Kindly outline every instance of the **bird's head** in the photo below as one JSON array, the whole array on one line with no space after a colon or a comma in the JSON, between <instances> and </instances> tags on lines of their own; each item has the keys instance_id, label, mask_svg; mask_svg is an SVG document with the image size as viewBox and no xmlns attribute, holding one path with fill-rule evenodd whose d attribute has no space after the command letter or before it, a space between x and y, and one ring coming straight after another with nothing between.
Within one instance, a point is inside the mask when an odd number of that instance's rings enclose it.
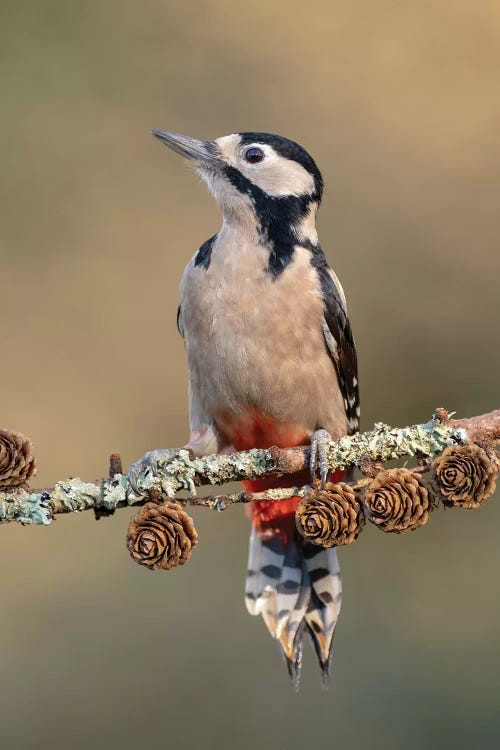
<instances>
[{"instance_id":1,"label":"bird's head","mask_svg":"<svg viewBox=\"0 0 500 750\"><path fill-rule=\"evenodd\" d=\"M167 131L153 130L153 134L163 143L178 153L194 162L197 170L209 187L223 211L226 219L243 221L252 217L257 219L260 224L279 221L295 228L299 234L302 224L314 225L315 214L321 200L323 185L321 173L312 158L305 149L295 142L277 135L253 132L238 133L218 138L213 141L202 141Z\"/></svg>"}]
</instances>

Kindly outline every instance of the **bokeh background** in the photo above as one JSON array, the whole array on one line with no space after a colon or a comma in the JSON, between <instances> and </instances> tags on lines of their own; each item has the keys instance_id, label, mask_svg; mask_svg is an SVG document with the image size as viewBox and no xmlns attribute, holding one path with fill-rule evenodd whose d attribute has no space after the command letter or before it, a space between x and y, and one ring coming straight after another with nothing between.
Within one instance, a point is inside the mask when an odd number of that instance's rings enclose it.
<instances>
[{"instance_id":1,"label":"bokeh background","mask_svg":"<svg viewBox=\"0 0 500 750\"><path fill-rule=\"evenodd\" d=\"M310 150L324 171L327 189L319 223L322 244L345 286L359 351L364 429L379 419L399 425L426 420L438 404L468 416L499 407L498 287L500 216L500 8L496 0L412 2L353 0L160 2L83 2L4 0L0 3L0 305L0 424L30 434L37 447L40 486L75 473L90 479L105 474L109 452L120 451L127 464L151 448L181 445L188 434L185 359L175 325L178 281L189 256L217 229L220 218L211 198L182 161L151 138L149 128L161 127L208 139L239 130L275 131L298 140ZM128 511L96 524L91 513L62 518L50 528L2 528L0 550L0 717L2 750L182 748L329 747L394 749L495 747L500 741L500 688L499 503L492 498L480 512L437 512L428 526L410 537L391 538L369 528L357 544L341 553L345 597L337 636L331 690L322 692L313 654L307 649L301 694L291 692L278 651L260 618L248 617L242 600L249 527L239 508L217 517L200 508L195 514L201 542L189 566L169 574L152 574L131 563L124 546Z\"/></svg>"}]
</instances>

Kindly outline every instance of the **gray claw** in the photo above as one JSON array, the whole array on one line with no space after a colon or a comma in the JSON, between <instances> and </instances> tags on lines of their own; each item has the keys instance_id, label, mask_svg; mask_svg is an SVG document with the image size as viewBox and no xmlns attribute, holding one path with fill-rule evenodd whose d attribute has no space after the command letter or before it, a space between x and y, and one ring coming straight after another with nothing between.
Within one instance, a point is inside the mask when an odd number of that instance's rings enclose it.
<instances>
[{"instance_id":1,"label":"gray claw","mask_svg":"<svg viewBox=\"0 0 500 750\"><path fill-rule=\"evenodd\" d=\"M330 434L325 429L320 429L313 433L310 440L311 444L310 455L310 471L313 478L315 477L318 467L321 481L321 489L323 489L328 480L329 470L326 452L326 446L331 440Z\"/></svg>"},{"instance_id":2,"label":"gray claw","mask_svg":"<svg viewBox=\"0 0 500 750\"><path fill-rule=\"evenodd\" d=\"M153 476L157 476L157 465L160 460L166 461L178 452L170 449L158 449L147 452L142 458L130 465L128 473L128 481L133 490L136 495L144 494L138 484L139 477L143 474L149 473Z\"/></svg>"}]
</instances>

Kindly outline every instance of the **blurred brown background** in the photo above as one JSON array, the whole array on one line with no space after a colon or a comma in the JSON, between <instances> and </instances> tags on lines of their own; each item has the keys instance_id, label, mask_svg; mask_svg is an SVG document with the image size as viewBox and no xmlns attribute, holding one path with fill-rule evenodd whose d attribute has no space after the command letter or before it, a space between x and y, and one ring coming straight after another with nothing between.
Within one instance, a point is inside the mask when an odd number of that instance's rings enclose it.
<instances>
[{"instance_id":1,"label":"blurred brown background","mask_svg":"<svg viewBox=\"0 0 500 750\"><path fill-rule=\"evenodd\" d=\"M175 326L178 281L189 257L221 221L213 201L182 161L148 135L153 125L208 139L239 130L265 130L293 137L313 152L328 185L320 218L320 238L346 289L360 356L364 428L380 419L396 425L425 420L439 404L467 416L498 407L498 287L500 214L500 9L495 0L412 2L345 0L269 2L79 2L4 0L0 3L1 167L0 195L1 425L29 433L36 443L40 485L73 474L92 479L105 473L109 452L120 450L127 464L153 447L181 445L188 434L185 354ZM372 529L341 555L345 594L330 691L322 693L312 653L307 649L301 694L292 693L277 649L260 619L248 617L242 602L249 526L238 508L218 517L201 509L195 514L201 542L189 566L170 574L152 574L132 564L125 549L126 510L96 524L91 513L59 519L51 528L0 529L0 714L2 750L142 748L322 747L404 749L494 747L500 742L500 689L499 504L492 499L480 512L438 512L427 527L409 538L390 538Z\"/></svg>"}]
</instances>

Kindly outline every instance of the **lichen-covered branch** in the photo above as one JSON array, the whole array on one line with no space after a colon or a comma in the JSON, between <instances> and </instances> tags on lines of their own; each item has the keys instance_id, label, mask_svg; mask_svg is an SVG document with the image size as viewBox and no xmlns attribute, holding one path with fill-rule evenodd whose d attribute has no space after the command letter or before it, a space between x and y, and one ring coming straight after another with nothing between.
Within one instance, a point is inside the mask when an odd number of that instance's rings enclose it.
<instances>
[{"instance_id":1,"label":"lichen-covered branch","mask_svg":"<svg viewBox=\"0 0 500 750\"><path fill-rule=\"evenodd\" d=\"M228 455L214 455L194 459L187 450L170 451L167 457L158 460L152 470L146 468L139 476L137 482L138 492L134 492L126 474L114 473L118 464L114 455L113 476L95 482L85 482L77 477L59 482L54 487L41 490L22 488L0 492L0 523L16 521L23 524L49 524L56 514L93 509L97 512L110 513L120 507L142 504L148 500L150 491L155 488L172 498L182 491L190 493L190 498L176 498L178 502L188 505L200 505L220 511L235 503L248 502L253 499L278 500L304 493L304 488L275 489L253 495L244 492L207 498L196 498L196 487L203 485L221 485L227 482L294 473L307 469L309 458L309 447L287 449L256 449ZM500 409L485 415L463 420L450 420L445 410L437 410L433 418L427 423L401 428L393 428L378 422L373 430L332 441L328 447L328 462L331 470L362 466L371 461L384 462L408 456L417 456L422 462L438 455L448 446L477 442L491 445L500 440Z\"/></svg>"}]
</instances>

